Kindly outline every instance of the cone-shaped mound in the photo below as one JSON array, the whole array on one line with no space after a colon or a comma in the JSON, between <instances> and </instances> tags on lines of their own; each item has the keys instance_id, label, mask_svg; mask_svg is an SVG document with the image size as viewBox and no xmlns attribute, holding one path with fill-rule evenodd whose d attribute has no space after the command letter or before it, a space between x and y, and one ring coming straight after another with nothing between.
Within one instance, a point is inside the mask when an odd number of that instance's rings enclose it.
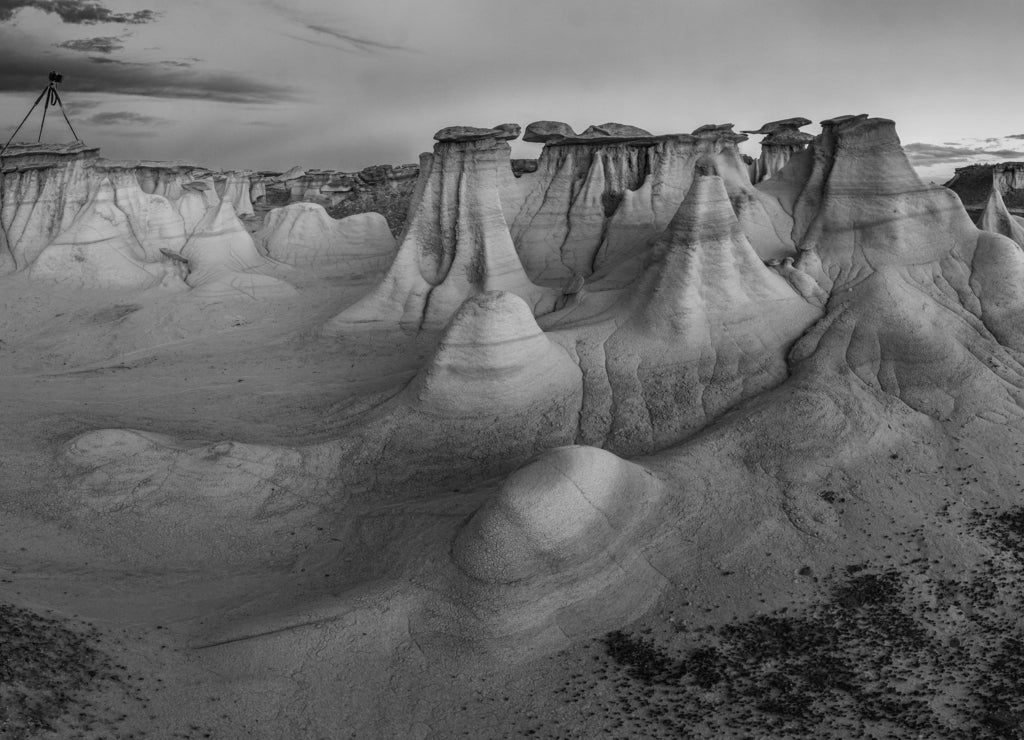
<instances>
[{"instance_id":1,"label":"cone-shaped mound","mask_svg":"<svg viewBox=\"0 0 1024 740\"><path fill-rule=\"evenodd\" d=\"M822 133L812 145L813 166L795 206L794 237L801 251L816 249L828 281L840 286L886 264L922 264L938 259L954 250L958 244L974 243L977 232L956 196L946 188L922 184L902 149L892 120L850 116L822 122Z\"/></svg>"},{"instance_id":2,"label":"cone-shaped mound","mask_svg":"<svg viewBox=\"0 0 1024 740\"><path fill-rule=\"evenodd\" d=\"M556 313L544 326L564 329L564 341L575 347L585 378L580 440L622 454L650 453L687 437L734 404L784 380L787 374L786 353L794 341L822 313L796 293L783 278L763 265L743 231L722 177L698 174L668 228L650 250L641 276L620 294L619 302L599 315L580 320L580 311L567 311L563 322Z\"/></svg>"},{"instance_id":3,"label":"cone-shaped mound","mask_svg":"<svg viewBox=\"0 0 1024 740\"><path fill-rule=\"evenodd\" d=\"M272 264L258 253L252 238L235 215L232 205L225 201L208 210L182 249L182 255L189 260L191 272L187 280L195 295L209 298L243 296L255 298L289 296L294 294L294 288L280 279L257 272Z\"/></svg>"},{"instance_id":4,"label":"cone-shaped mound","mask_svg":"<svg viewBox=\"0 0 1024 740\"><path fill-rule=\"evenodd\" d=\"M483 506L459 533L453 549L453 558L466 573L480 580L509 583L561 574L572 569L598 567L602 561L614 558L616 545L621 545L621 537L645 512L648 503L658 491L658 482L648 471L609 452L591 447L564 447L547 451L508 477L495 497Z\"/></svg>"},{"instance_id":5,"label":"cone-shaped mound","mask_svg":"<svg viewBox=\"0 0 1024 740\"><path fill-rule=\"evenodd\" d=\"M177 272L169 263L146 263L144 253L135 236L128 216L116 206L114 188L109 179L105 177L95 189L90 200L67 229L59 234L36 258L28 272L32 277L86 288L144 289L157 285L164 281L178 281Z\"/></svg>"},{"instance_id":6,"label":"cone-shaped mound","mask_svg":"<svg viewBox=\"0 0 1024 740\"><path fill-rule=\"evenodd\" d=\"M739 306L756 302L793 300L796 296L786 283L762 263L748 241L732 208L731 200L720 176L698 176L665 233L654 245L645 271L631 293L631 323L646 332L681 331L707 320L708 312L734 313Z\"/></svg>"},{"instance_id":7,"label":"cone-shaped mound","mask_svg":"<svg viewBox=\"0 0 1024 740\"><path fill-rule=\"evenodd\" d=\"M533 284L526 275L516 253L502 209L499 172L509 172L510 149L505 140L493 137L435 143L433 156L423 158L409 219L395 259L383 281L374 291L327 323L324 333L335 334L354 324L389 322L412 328L444 326L464 300L475 294L498 289L517 294L529 304L536 316L552 310L559 292Z\"/></svg>"},{"instance_id":8,"label":"cone-shaped mound","mask_svg":"<svg viewBox=\"0 0 1024 740\"><path fill-rule=\"evenodd\" d=\"M263 227L255 236L256 243L261 252L276 260L297 266L324 268L339 267L347 272L385 269L394 257L396 245L385 218L380 214L371 212L353 215L339 220L331 217L321 205L312 203L295 203L271 211L267 216Z\"/></svg>"},{"instance_id":9,"label":"cone-shaped mound","mask_svg":"<svg viewBox=\"0 0 1024 740\"><path fill-rule=\"evenodd\" d=\"M546 337L537 324L528 306L515 294L493 291L470 298L458 310L447 327L433 356L405 391L405 396L426 412L438 414L478 414L482 408L505 413L527 410L534 405L576 395L580 380L580 370L564 350Z\"/></svg>"}]
</instances>

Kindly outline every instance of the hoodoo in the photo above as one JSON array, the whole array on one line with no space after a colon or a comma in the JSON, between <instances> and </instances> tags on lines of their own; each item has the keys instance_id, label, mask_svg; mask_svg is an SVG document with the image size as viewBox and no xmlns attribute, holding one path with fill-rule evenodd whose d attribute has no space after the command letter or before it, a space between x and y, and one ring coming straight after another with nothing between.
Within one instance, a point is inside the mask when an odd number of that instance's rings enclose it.
<instances>
[{"instance_id":1,"label":"hoodoo","mask_svg":"<svg viewBox=\"0 0 1024 740\"><path fill-rule=\"evenodd\" d=\"M743 131L746 134L765 135L761 142L761 154L750 167L750 179L755 184L772 177L781 170L793 155L805 149L814 137L798 129L811 123L809 119L797 117L766 123L756 130Z\"/></svg>"},{"instance_id":2,"label":"hoodoo","mask_svg":"<svg viewBox=\"0 0 1024 740\"><path fill-rule=\"evenodd\" d=\"M510 177L508 139L518 136L518 126L507 124L490 129L456 126L438 131L433 155L423 155L408 222L394 261L381 283L367 296L329 321L323 330L333 335L354 324L394 323L409 328L442 327L465 299L492 290L506 291L520 296L537 316L551 311L561 292L534 284L527 276L512 241L502 207L501 186L505 177Z\"/></svg>"},{"instance_id":3,"label":"hoodoo","mask_svg":"<svg viewBox=\"0 0 1024 740\"><path fill-rule=\"evenodd\" d=\"M510 214L512 236L528 273L537 280L565 280L577 275L597 274L639 254L668 225L688 190L698 162L713 162L714 169L723 177L745 229L759 253L766 258L791 254L788 217L773 200L754 189L736 144L747 137L733 132L731 124L702 126L693 133L655 136L635 127L609 123L591 127L578 136L565 124L543 120L527 127L526 140L546 143L535 172L522 174L505 200L506 212Z\"/></svg>"}]
</instances>

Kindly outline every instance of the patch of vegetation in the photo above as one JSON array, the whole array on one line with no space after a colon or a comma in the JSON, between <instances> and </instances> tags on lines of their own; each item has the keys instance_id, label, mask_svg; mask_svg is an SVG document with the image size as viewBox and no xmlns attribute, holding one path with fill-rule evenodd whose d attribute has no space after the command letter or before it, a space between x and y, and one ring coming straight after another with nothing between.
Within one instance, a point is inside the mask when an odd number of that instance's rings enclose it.
<instances>
[{"instance_id":1,"label":"patch of vegetation","mask_svg":"<svg viewBox=\"0 0 1024 740\"><path fill-rule=\"evenodd\" d=\"M109 737L113 722L103 709L91 707L85 700L86 692L122 682L122 669L97 647L99 633L93 629L82 630L72 629L68 623L7 604L0 604L0 737L20 740L44 733L66 733L71 726L84 730L104 730Z\"/></svg>"},{"instance_id":2,"label":"patch of vegetation","mask_svg":"<svg viewBox=\"0 0 1024 740\"><path fill-rule=\"evenodd\" d=\"M968 526L995 554L956 578L930 579L922 558L898 568L855 564L836 572L826 599L798 610L784 609L718 627L676 627L659 640L648 627L638 634L620 630L606 634L595 646L593 673L575 675L558 693L602 728L602 736L661 738L970 738L980 740L1024 740L1024 626L1018 616L1024 609L1024 508L974 515ZM562 737L574 713L568 710L562 719L536 727L536 736Z\"/></svg>"}]
</instances>

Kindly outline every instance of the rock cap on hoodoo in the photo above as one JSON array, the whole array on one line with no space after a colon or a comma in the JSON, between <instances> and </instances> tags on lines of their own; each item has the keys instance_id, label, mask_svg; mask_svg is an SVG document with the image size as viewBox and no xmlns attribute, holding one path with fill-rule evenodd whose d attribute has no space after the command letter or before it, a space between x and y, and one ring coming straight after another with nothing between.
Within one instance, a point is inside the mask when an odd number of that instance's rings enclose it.
<instances>
[{"instance_id":1,"label":"rock cap on hoodoo","mask_svg":"<svg viewBox=\"0 0 1024 740\"><path fill-rule=\"evenodd\" d=\"M793 118L782 119L765 123L758 130L743 130L744 133L762 135L771 134L778 131L792 129L798 129L811 123L811 120L801 117L791 117Z\"/></svg>"},{"instance_id":2,"label":"rock cap on hoodoo","mask_svg":"<svg viewBox=\"0 0 1024 740\"><path fill-rule=\"evenodd\" d=\"M706 124L699 127L693 131L691 135L701 139L725 139L737 142L746 141L749 137L745 134L733 131L734 124L730 123L724 123L720 124Z\"/></svg>"},{"instance_id":3,"label":"rock cap on hoodoo","mask_svg":"<svg viewBox=\"0 0 1024 740\"><path fill-rule=\"evenodd\" d=\"M473 141L491 138L502 140L511 140L518 137L521 130L519 125L514 123L505 123L489 128L481 128L459 125L447 127L440 130L433 137L436 141L444 143Z\"/></svg>"},{"instance_id":4,"label":"rock cap on hoodoo","mask_svg":"<svg viewBox=\"0 0 1024 740\"><path fill-rule=\"evenodd\" d=\"M828 119L823 120L819 123L824 127L827 126L837 126L845 123L862 120L866 120L868 118L868 114L850 114L848 115L843 115Z\"/></svg>"},{"instance_id":5,"label":"rock cap on hoodoo","mask_svg":"<svg viewBox=\"0 0 1024 740\"><path fill-rule=\"evenodd\" d=\"M574 144L605 144L629 142L654 142L667 138L664 136L657 136L639 127L611 122L589 126L579 135L566 123L554 121L537 121L528 125L523 140L527 142L543 143L549 145Z\"/></svg>"},{"instance_id":6,"label":"rock cap on hoodoo","mask_svg":"<svg viewBox=\"0 0 1024 740\"><path fill-rule=\"evenodd\" d=\"M802 145L810 142L814 138L812 134L799 131L799 128L810 124L811 120L801 117L794 117L765 123L758 130L743 130L746 134L765 135L761 145Z\"/></svg>"}]
</instances>

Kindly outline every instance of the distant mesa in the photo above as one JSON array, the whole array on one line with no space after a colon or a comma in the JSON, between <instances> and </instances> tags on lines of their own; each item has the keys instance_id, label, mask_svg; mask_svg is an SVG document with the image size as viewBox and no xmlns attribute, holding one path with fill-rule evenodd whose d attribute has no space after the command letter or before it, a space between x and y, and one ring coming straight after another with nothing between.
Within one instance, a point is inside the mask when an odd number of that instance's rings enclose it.
<instances>
[{"instance_id":1,"label":"distant mesa","mask_svg":"<svg viewBox=\"0 0 1024 740\"><path fill-rule=\"evenodd\" d=\"M992 191L997 189L1007 210L1016 216L1024 216L1024 162L1012 161L992 164L976 164L956 169L954 175L944 186L957 193L968 213L977 220L988 206Z\"/></svg>"},{"instance_id":2,"label":"distant mesa","mask_svg":"<svg viewBox=\"0 0 1024 740\"><path fill-rule=\"evenodd\" d=\"M988 197L984 209L975 221L979 228L1005 236L1024 247L1024 217L1017 213L1024 213L1024 209L1018 208L1016 213L1012 213L1007 203L1008 199L1016 205L1024 205L1024 162L990 166L991 178Z\"/></svg>"}]
</instances>

